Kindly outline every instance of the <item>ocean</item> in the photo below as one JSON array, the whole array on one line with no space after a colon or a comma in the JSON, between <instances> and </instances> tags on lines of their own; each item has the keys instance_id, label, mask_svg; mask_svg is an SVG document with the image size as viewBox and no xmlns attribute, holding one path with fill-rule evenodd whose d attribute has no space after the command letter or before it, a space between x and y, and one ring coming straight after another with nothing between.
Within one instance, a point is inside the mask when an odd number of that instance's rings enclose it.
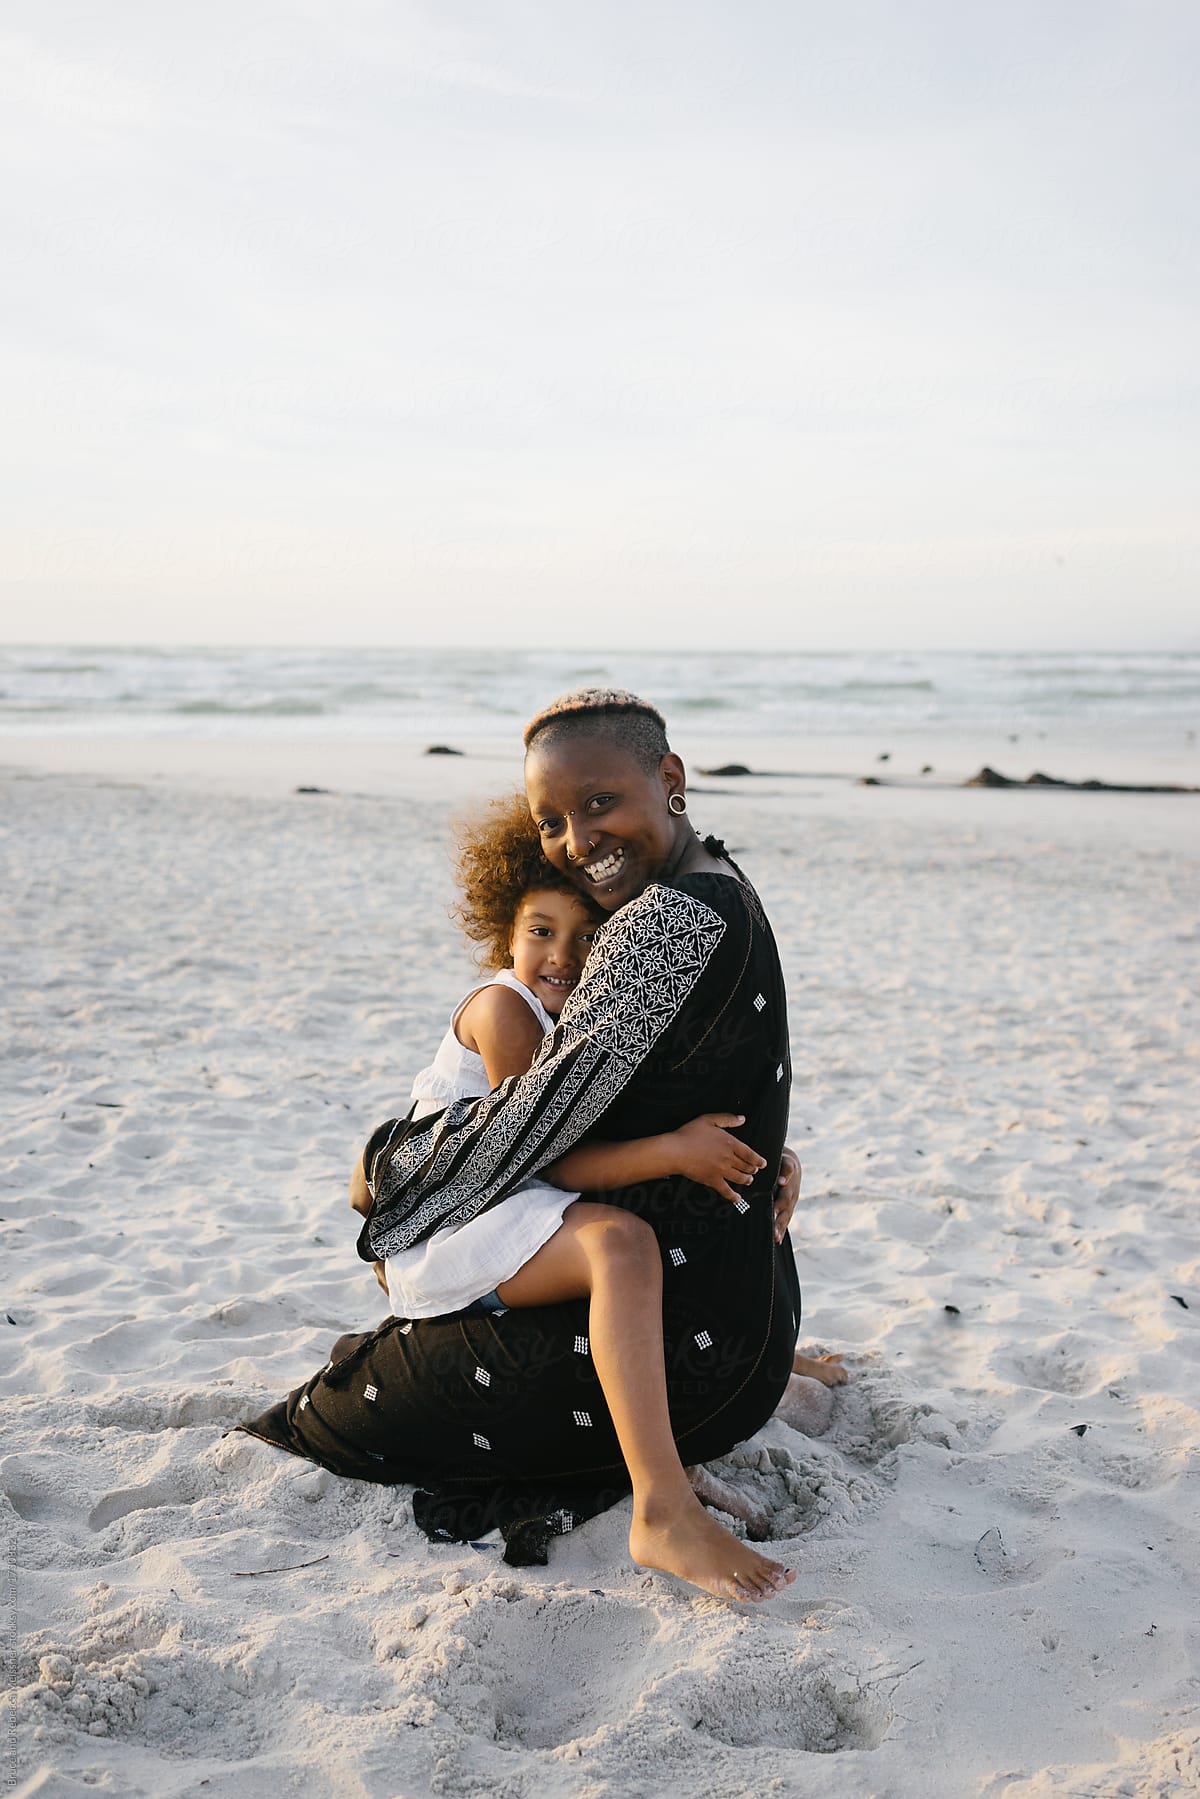
<instances>
[{"instance_id":1,"label":"ocean","mask_svg":"<svg viewBox=\"0 0 1200 1799\"><path fill-rule=\"evenodd\" d=\"M710 738L886 735L923 741L1003 731L1142 750L1180 750L1192 744L1200 727L1200 653L760 652L528 652L461 650L0 646L0 733L397 738L456 743L512 737L536 708L562 689L585 684L626 686L657 702L676 729Z\"/></svg>"}]
</instances>

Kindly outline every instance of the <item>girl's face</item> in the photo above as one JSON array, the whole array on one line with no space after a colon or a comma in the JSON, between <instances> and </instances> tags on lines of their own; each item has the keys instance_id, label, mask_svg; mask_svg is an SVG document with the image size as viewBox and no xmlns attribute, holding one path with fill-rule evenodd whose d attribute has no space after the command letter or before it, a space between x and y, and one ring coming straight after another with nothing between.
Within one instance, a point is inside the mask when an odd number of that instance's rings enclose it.
<instances>
[{"instance_id":1,"label":"girl's face","mask_svg":"<svg viewBox=\"0 0 1200 1799\"><path fill-rule=\"evenodd\" d=\"M535 888L524 896L518 908L510 940L514 974L541 1002L547 1012L556 1017L579 980L598 927L582 901L567 891Z\"/></svg>"},{"instance_id":2,"label":"girl's face","mask_svg":"<svg viewBox=\"0 0 1200 1799\"><path fill-rule=\"evenodd\" d=\"M602 738L582 733L539 754L536 741L526 761L525 780L528 803L546 858L607 911L612 912L640 893L671 860L683 822L668 811L668 794L684 791L684 767L676 755L668 754L655 772L647 772L630 752Z\"/></svg>"}]
</instances>

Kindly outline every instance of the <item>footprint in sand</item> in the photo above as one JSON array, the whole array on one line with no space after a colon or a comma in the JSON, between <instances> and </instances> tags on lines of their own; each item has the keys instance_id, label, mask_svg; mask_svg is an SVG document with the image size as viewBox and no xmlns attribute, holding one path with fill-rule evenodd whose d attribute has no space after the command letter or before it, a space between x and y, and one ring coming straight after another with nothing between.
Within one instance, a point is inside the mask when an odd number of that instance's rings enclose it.
<instances>
[{"instance_id":1,"label":"footprint in sand","mask_svg":"<svg viewBox=\"0 0 1200 1799\"><path fill-rule=\"evenodd\" d=\"M129 1134L119 1138L115 1147L118 1158L126 1161L139 1162L158 1159L169 1152L173 1147L172 1139L164 1135L148 1134Z\"/></svg>"},{"instance_id":2,"label":"footprint in sand","mask_svg":"<svg viewBox=\"0 0 1200 1799\"><path fill-rule=\"evenodd\" d=\"M753 1749L768 1746L828 1755L846 1750L875 1750L885 1741L894 1713L884 1697L847 1685L842 1691L824 1668L798 1669L794 1644L780 1644L767 1651L760 1642L758 1652L740 1661L731 1655L719 1678L693 1708L699 1713L693 1724L717 1741L736 1748Z\"/></svg>"},{"instance_id":3,"label":"footprint in sand","mask_svg":"<svg viewBox=\"0 0 1200 1799\"><path fill-rule=\"evenodd\" d=\"M644 1607L578 1594L547 1599L540 1596L484 1602L461 1632L474 1647L477 1672L495 1707L495 1739L533 1749L551 1749L593 1733L603 1725L628 1716L637 1703L655 1659L650 1652L660 1630L658 1619ZM554 1671L546 1686L530 1677L531 1668Z\"/></svg>"},{"instance_id":4,"label":"footprint in sand","mask_svg":"<svg viewBox=\"0 0 1200 1799\"><path fill-rule=\"evenodd\" d=\"M189 1496L182 1494L173 1480L164 1479L115 1490L103 1496L93 1507L88 1516L88 1525L94 1531L101 1531L111 1524L131 1513L158 1509L185 1503Z\"/></svg>"},{"instance_id":5,"label":"footprint in sand","mask_svg":"<svg viewBox=\"0 0 1200 1799\"><path fill-rule=\"evenodd\" d=\"M52 1242L72 1240L82 1235L85 1227L82 1223L75 1219L50 1210L40 1216L31 1218L24 1222L23 1230L29 1238Z\"/></svg>"},{"instance_id":6,"label":"footprint in sand","mask_svg":"<svg viewBox=\"0 0 1200 1799\"><path fill-rule=\"evenodd\" d=\"M1075 1549L1048 1539L1042 1534L1019 1528L1009 1534L1007 1523L1004 1534L998 1526L990 1526L973 1544L973 1561L989 1585L996 1586L1021 1586L1039 1583L1075 1557ZM1055 1648L1058 1640L1048 1643L1043 1635L1043 1647Z\"/></svg>"},{"instance_id":7,"label":"footprint in sand","mask_svg":"<svg viewBox=\"0 0 1200 1799\"><path fill-rule=\"evenodd\" d=\"M69 1271L41 1281L41 1292L48 1297L71 1297L81 1293L94 1292L110 1278L111 1271L98 1263L94 1257L80 1258L76 1267Z\"/></svg>"},{"instance_id":8,"label":"footprint in sand","mask_svg":"<svg viewBox=\"0 0 1200 1799\"><path fill-rule=\"evenodd\" d=\"M302 1328L309 1320L292 1300L282 1294L259 1300L237 1295L202 1315L185 1318L173 1331L175 1338L181 1342L203 1341L215 1338L259 1339L277 1332Z\"/></svg>"},{"instance_id":9,"label":"footprint in sand","mask_svg":"<svg viewBox=\"0 0 1200 1799\"><path fill-rule=\"evenodd\" d=\"M1064 1336L1053 1341L1036 1344L1024 1354L1014 1357L1014 1364L1024 1380L1031 1386L1047 1391L1072 1396L1094 1391L1100 1379L1085 1345L1079 1339Z\"/></svg>"},{"instance_id":10,"label":"footprint in sand","mask_svg":"<svg viewBox=\"0 0 1200 1799\"><path fill-rule=\"evenodd\" d=\"M1081 1438L1073 1432L1067 1432L1065 1441L1055 1448L1055 1458L1059 1463L1066 1462L1086 1480L1130 1492L1154 1490L1177 1478L1181 1469L1160 1452L1148 1449L1136 1454L1105 1450L1097 1440L1094 1431Z\"/></svg>"},{"instance_id":11,"label":"footprint in sand","mask_svg":"<svg viewBox=\"0 0 1200 1799\"><path fill-rule=\"evenodd\" d=\"M82 1367L92 1374L137 1372L155 1369L162 1366L162 1325L159 1319L143 1320L127 1317L116 1322L96 1335L72 1344L66 1353L72 1365Z\"/></svg>"},{"instance_id":12,"label":"footprint in sand","mask_svg":"<svg viewBox=\"0 0 1200 1799\"><path fill-rule=\"evenodd\" d=\"M669 1742L681 1719L719 1744L748 1751L768 1745L813 1753L874 1749L885 1739L893 1715L886 1699L849 1680L841 1683L828 1668L798 1651L794 1621L758 1621L750 1632L727 1609L715 1606L704 1615L705 1653L697 1657L694 1637L643 1605L581 1594L523 1594L516 1588L511 1597L477 1597L468 1616L453 1625L462 1648L460 1677L444 1695L471 1733L527 1749L560 1749L603 1732L608 1746L625 1734L642 1741ZM405 1663L406 1679L420 1678L412 1658ZM552 1670L553 1679L531 1679L530 1670ZM432 1642L428 1652L432 1671L439 1653Z\"/></svg>"},{"instance_id":13,"label":"footprint in sand","mask_svg":"<svg viewBox=\"0 0 1200 1799\"><path fill-rule=\"evenodd\" d=\"M17 1515L28 1522L42 1524L62 1523L79 1517L86 1511L89 1499L66 1475L61 1458L49 1453L16 1453L4 1457L0 1464L0 1491Z\"/></svg>"}]
</instances>

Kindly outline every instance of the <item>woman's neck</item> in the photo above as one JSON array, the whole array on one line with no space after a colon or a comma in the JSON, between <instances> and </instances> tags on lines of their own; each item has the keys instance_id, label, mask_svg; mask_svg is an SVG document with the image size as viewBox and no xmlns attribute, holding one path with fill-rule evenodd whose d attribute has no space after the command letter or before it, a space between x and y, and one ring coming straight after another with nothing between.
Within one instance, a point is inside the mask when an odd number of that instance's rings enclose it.
<instances>
[{"instance_id":1,"label":"woman's neck","mask_svg":"<svg viewBox=\"0 0 1200 1799\"><path fill-rule=\"evenodd\" d=\"M709 850L703 841L699 838L690 822L682 821L682 826L672 852L658 877L660 881L667 883L681 876L698 872L726 872L725 866Z\"/></svg>"}]
</instances>

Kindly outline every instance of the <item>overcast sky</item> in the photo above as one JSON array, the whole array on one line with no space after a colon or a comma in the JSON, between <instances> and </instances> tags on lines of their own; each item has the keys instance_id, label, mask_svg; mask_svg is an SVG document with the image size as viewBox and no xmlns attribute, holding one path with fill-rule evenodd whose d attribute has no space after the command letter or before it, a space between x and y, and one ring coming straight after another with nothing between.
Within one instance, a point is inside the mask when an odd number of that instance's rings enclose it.
<instances>
[{"instance_id":1,"label":"overcast sky","mask_svg":"<svg viewBox=\"0 0 1200 1799\"><path fill-rule=\"evenodd\" d=\"M4 464L0 514L0 637L45 640L980 647L1199 647L1196 229L1199 7L1105 0L677 3L480 0L422 7L365 0L72 5L9 0L0 81Z\"/></svg>"}]
</instances>

